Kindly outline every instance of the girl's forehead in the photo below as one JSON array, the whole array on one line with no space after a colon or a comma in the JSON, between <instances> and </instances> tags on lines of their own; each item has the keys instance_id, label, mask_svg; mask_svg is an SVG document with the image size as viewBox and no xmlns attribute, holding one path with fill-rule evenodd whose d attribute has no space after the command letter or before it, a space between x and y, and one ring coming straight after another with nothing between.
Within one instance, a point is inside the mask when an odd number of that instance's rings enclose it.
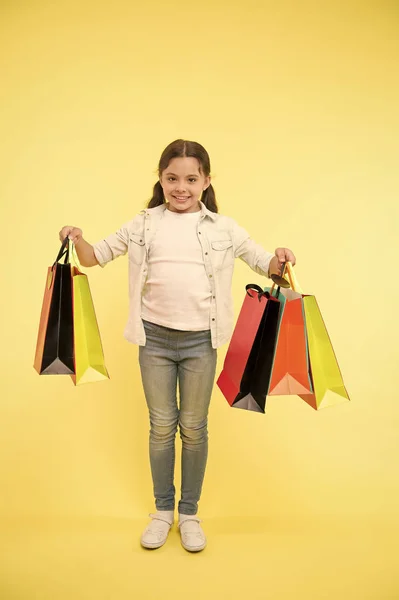
<instances>
[{"instance_id":1,"label":"girl's forehead","mask_svg":"<svg viewBox=\"0 0 399 600\"><path fill-rule=\"evenodd\" d=\"M192 173L196 172L200 173L201 170L199 161L193 157L176 157L169 162L168 166L164 171L168 171L173 169L182 172L189 170Z\"/></svg>"}]
</instances>

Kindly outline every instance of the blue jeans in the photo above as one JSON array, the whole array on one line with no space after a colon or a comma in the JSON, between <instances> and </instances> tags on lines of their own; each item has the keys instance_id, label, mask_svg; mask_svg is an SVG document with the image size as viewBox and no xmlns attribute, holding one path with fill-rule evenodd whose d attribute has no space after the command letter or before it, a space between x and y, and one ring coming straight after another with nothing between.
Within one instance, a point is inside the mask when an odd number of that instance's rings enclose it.
<instances>
[{"instance_id":1,"label":"blue jeans","mask_svg":"<svg viewBox=\"0 0 399 600\"><path fill-rule=\"evenodd\" d=\"M150 417L150 460L156 506L156 510L174 510L175 504L174 469L175 465L175 436L179 425L182 442L182 474L181 497L178 507L179 514L196 515L205 472L208 450L208 434L207 425L209 405L214 382L217 355L216 350L212 348L210 331L191 332L170 329L144 321L146 336L146 346L139 347L139 357L143 386ZM179 386L180 407L177 402L177 382Z\"/></svg>"}]
</instances>

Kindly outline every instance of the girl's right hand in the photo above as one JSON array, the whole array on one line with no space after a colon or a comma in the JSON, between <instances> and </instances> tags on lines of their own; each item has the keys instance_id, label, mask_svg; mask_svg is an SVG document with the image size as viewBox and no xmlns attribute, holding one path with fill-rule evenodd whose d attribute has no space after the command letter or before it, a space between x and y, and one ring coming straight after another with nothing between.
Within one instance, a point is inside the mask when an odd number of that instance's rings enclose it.
<instances>
[{"instance_id":1,"label":"girl's right hand","mask_svg":"<svg viewBox=\"0 0 399 600\"><path fill-rule=\"evenodd\" d=\"M75 245L82 237L83 233L81 229L73 226L64 226L59 233L59 238L62 243L68 235L68 237Z\"/></svg>"}]
</instances>

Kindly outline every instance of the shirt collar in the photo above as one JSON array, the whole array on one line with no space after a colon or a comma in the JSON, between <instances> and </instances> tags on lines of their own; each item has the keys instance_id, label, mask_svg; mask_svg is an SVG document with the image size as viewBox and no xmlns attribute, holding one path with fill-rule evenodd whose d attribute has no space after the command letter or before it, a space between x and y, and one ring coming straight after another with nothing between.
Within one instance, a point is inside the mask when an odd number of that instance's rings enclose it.
<instances>
[{"instance_id":1,"label":"shirt collar","mask_svg":"<svg viewBox=\"0 0 399 600\"><path fill-rule=\"evenodd\" d=\"M200 201L201 211L201 215L203 219L206 216L210 218L213 222L216 218L217 214L209 210L202 201ZM144 212L148 214L152 213L154 214L163 213L166 209L166 203L163 203L163 204L153 208L149 209L148 208L143 211Z\"/></svg>"}]
</instances>

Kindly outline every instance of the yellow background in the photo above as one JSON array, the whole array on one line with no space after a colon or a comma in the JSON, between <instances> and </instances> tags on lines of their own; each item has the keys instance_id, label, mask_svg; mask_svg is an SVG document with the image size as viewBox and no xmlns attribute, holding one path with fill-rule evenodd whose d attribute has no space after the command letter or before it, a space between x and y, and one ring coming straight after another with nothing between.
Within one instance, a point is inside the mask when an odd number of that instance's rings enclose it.
<instances>
[{"instance_id":1,"label":"yellow background","mask_svg":"<svg viewBox=\"0 0 399 600\"><path fill-rule=\"evenodd\" d=\"M399 505L398 276L399 5L393 1L274 2L268 1L137 2L5 0L0 4L1 283L0 500L1 527L0 596L4 600L18 599L231 598L399 599L398 559ZM197 140L209 150L220 211L236 219L264 247L290 246L298 256L297 275L304 290L317 295L352 401L317 413L298 398L270 398L265 415L230 409L216 387L210 413L210 457L200 509L209 539L208 549L196 558L184 552L174 531L165 547L153 554L140 549L137 540L153 505L147 446L148 420L137 363L137 349L121 337L128 313L126 257L105 268L88 271L111 381L74 388L69 377L39 377L32 367L46 271L59 250L58 231L66 223L82 227L86 240L97 241L134 216L150 196L159 157L166 144L179 137ZM237 314L246 282L264 283L241 262L236 267L233 290ZM226 346L219 353L219 373Z\"/></svg>"}]
</instances>

